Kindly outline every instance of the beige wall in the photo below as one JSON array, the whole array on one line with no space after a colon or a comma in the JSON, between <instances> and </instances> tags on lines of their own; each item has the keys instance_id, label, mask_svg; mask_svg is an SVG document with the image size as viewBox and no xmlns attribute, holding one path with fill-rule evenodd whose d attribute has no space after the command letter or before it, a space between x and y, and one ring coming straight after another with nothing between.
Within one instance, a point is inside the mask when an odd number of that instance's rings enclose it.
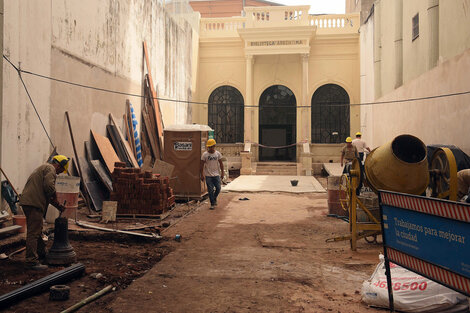
<instances>
[{"instance_id":1,"label":"beige wall","mask_svg":"<svg viewBox=\"0 0 470 313\"><path fill-rule=\"evenodd\" d=\"M439 0L439 17L441 22L439 24L439 53L442 60L446 60L464 52L466 49L470 48L470 0L455 0L451 1Z\"/></svg>"},{"instance_id":2,"label":"beige wall","mask_svg":"<svg viewBox=\"0 0 470 313\"><path fill-rule=\"evenodd\" d=\"M403 1L401 18L396 8L399 1L389 0L375 1L375 10L369 21L361 27L361 77L362 81L361 102L391 101L449 94L468 91L468 82L470 78L470 35L469 13L470 1L439 1L435 0ZM408 133L417 136L427 144L454 144L463 149L466 153L470 153L470 146L464 135L470 130L467 121L470 116L469 95L461 95L434 99L363 106L361 110L361 128L364 134L364 138L373 148L388 142L398 135ZM389 25L395 25L398 18L402 19L402 32L403 44L402 48L403 62L402 68L403 84L396 88L399 59L396 48L397 28ZM420 23L419 37L412 41L412 17L419 12ZM379 87L382 97L372 96L375 87ZM372 55L370 52L372 40L375 44ZM374 65L379 64L380 71L374 71ZM378 30L374 19L380 21Z\"/></svg>"},{"instance_id":3,"label":"beige wall","mask_svg":"<svg viewBox=\"0 0 470 313\"><path fill-rule=\"evenodd\" d=\"M470 134L470 125L468 121L470 117L470 94L417 101L388 104L374 105L373 110L374 121L373 126L374 136L373 145L378 146L388 142L398 135L407 133L418 137L426 144L446 144L459 146L465 153L470 154L470 142L465 134ZM431 95L440 95L468 91L468 82L470 78L470 48L463 53L443 63L414 80L383 97L378 101L385 101L424 97Z\"/></svg>"},{"instance_id":4,"label":"beige wall","mask_svg":"<svg viewBox=\"0 0 470 313\"><path fill-rule=\"evenodd\" d=\"M142 94L141 82L144 74L142 41L146 41L149 49L152 75L159 97L186 101L191 99L191 81L192 27L182 19L177 22L165 11L161 0L151 0L85 1L47 0L9 1L5 3L5 29L4 52L16 64L20 63L23 69L77 83L134 94ZM88 140L90 128L104 135L108 113L112 113L120 124L124 113L125 101L129 98L137 111L136 117L140 117L141 98L119 95L62 84L24 74L25 81L46 127L60 153L72 156L72 148L64 113L69 110L77 148L81 154L83 150L83 141ZM30 172L47 158L50 152L50 145L18 79L17 73L4 63L4 102L2 122L2 168L12 173L10 177L16 187L21 190ZM192 119L187 102L162 101L160 103L165 125L188 122Z\"/></svg>"}]
</instances>

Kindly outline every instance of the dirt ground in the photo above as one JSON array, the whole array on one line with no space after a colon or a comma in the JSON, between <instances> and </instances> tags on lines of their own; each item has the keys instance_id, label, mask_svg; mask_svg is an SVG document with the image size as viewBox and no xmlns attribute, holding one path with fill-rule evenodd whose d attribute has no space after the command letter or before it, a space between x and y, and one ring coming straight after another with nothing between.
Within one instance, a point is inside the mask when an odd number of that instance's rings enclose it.
<instances>
[{"instance_id":1,"label":"dirt ground","mask_svg":"<svg viewBox=\"0 0 470 313\"><path fill-rule=\"evenodd\" d=\"M79 312L356 312L384 312L361 303L360 289L363 281L369 277L378 262L378 256L382 249L381 244L370 244L360 240L356 253L349 250L349 241L326 243L325 239L348 234L348 223L327 216L327 193L297 195L282 193L221 193L216 211L209 210L207 201L201 203L179 204L165 220L145 219L126 219L112 226L119 229L140 228L147 233L161 231L163 240L157 241L91 230L81 231L70 230L70 242L77 254L77 260L86 266L86 274L68 283L71 289L70 299L63 302L49 301L49 292L26 299L8 308L5 312L59 312L111 284L116 287L114 291L83 307ZM24 252L1 262L0 289L6 293L63 268L51 268L45 272L34 272L23 268ZM180 241L174 240L177 233L182 237ZM97 273L103 274L101 278L94 278ZM162 223L169 223L169 228L163 227ZM11 247L7 253L18 247ZM327 182L320 178L323 185Z\"/></svg>"}]
</instances>

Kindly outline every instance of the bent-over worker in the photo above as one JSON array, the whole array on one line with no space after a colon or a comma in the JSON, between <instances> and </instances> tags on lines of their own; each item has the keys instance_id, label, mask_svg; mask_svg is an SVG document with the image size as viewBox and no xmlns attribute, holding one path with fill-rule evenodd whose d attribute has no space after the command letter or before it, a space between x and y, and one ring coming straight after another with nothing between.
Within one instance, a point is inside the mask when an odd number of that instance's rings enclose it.
<instances>
[{"instance_id":1,"label":"bent-over worker","mask_svg":"<svg viewBox=\"0 0 470 313\"><path fill-rule=\"evenodd\" d=\"M462 170L457 173L458 191L458 199L461 199L466 196L468 197L464 200L468 203L470 203L470 169L466 169Z\"/></svg>"},{"instance_id":2,"label":"bent-over worker","mask_svg":"<svg viewBox=\"0 0 470 313\"><path fill-rule=\"evenodd\" d=\"M19 198L19 202L26 217L27 228L26 245L26 266L35 270L42 270L48 267L40 263L40 259L43 259L46 255L46 248L42 238L43 217L45 216L49 203L61 211L65 209L64 205L59 204L57 200L55 185L57 174L68 171L69 158L62 155L57 155L52 158L50 163L43 164L33 171L29 177Z\"/></svg>"},{"instance_id":3,"label":"bent-over worker","mask_svg":"<svg viewBox=\"0 0 470 313\"><path fill-rule=\"evenodd\" d=\"M224 169L222 160L222 155L219 151L215 150L216 141L213 139L209 139L206 145L207 149L201 157L201 182L205 179L208 190L208 193L210 201L210 209L213 210L217 205L217 198L220 192L221 188L221 181L224 177Z\"/></svg>"}]
</instances>

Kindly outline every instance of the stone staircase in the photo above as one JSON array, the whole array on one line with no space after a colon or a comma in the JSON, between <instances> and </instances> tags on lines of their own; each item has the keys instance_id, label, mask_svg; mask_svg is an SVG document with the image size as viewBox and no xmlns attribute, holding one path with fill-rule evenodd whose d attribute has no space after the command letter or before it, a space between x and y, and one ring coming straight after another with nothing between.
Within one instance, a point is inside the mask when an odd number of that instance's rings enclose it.
<instances>
[{"instance_id":1,"label":"stone staircase","mask_svg":"<svg viewBox=\"0 0 470 313\"><path fill-rule=\"evenodd\" d=\"M289 162L258 162L256 166L256 175L280 175L297 176L297 163Z\"/></svg>"}]
</instances>

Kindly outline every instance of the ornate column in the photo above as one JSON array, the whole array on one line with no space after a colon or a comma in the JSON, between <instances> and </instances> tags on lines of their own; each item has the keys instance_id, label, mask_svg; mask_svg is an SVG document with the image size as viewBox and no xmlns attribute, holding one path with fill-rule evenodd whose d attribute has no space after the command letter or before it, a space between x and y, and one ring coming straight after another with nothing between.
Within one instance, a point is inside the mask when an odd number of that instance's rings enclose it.
<instances>
[{"instance_id":1,"label":"ornate column","mask_svg":"<svg viewBox=\"0 0 470 313\"><path fill-rule=\"evenodd\" d=\"M253 104L254 106L253 99L253 73L254 55L246 55L246 79L245 77L246 85L245 103L244 116L244 138L245 142L250 141L248 142L253 142L253 133L252 120Z\"/></svg>"}]
</instances>

